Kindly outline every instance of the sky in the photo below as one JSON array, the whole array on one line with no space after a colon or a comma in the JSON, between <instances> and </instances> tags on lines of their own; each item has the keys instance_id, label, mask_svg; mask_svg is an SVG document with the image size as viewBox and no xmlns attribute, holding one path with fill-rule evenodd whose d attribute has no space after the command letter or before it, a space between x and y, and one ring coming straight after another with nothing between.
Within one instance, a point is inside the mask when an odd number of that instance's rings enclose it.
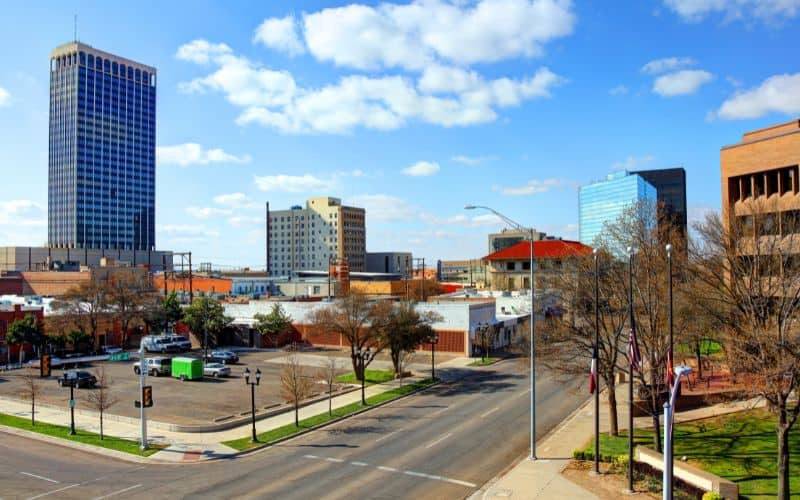
<instances>
[{"instance_id":1,"label":"sky","mask_svg":"<svg viewBox=\"0 0 800 500\"><path fill-rule=\"evenodd\" d=\"M410 251L426 260L479 258L487 253L487 234L502 228L504 223L487 212L463 210L466 204L489 206L521 224L570 240L578 236L578 188L620 169L685 167L690 222L720 207L719 149L740 140L743 132L800 117L800 70L796 50L800 0L645 0L633 2L573 2L562 0L422 0L394 3L225 1L140 2L83 1L6 3L0 23L0 45L4 47L0 78L0 245L41 245L46 242L49 67L50 50L74 38L74 15L79 39L93 47L157 67L157 248L193 252L193 260L223 267L264 267L264 202L283 210L314 196L332 196L367 210L367 251Z\"/></svg>"}]
</instances>

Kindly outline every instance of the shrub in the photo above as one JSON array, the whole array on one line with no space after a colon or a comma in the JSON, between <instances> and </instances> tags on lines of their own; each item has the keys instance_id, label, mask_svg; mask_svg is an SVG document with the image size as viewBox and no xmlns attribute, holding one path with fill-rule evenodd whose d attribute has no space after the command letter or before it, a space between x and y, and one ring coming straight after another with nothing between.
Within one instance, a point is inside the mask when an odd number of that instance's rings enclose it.
<instances>
[{"instance_id":1,"label":"shrub","mask_svg":"<svg viewBox=\"0 0 800 500\"><path fill-rule=\"evenodd\" d=\"M587 459L586 456L586 452L583 450L574 450L573 453L573 459L582 461Z\"/></svg>"},{"instance_id":2,"label":"shrub","mask_svg":"<svg viewBox=\"0 0 800 500\"><path fill-rule=\"evenodd\" d=\"M703 494L702 499L703 500L723 500L723 498L719 493L713 492L707 492Z\"/></svg>"},{"instance_id":3,"label":"shrub","mask_svg":"<svg viewBox=\"0 0 800 500\"><path fill-rule=\"evenodd\" d=\"M628 462L628 456L626 455L621 455L614 457L612 460L612 466L616 469L622 469L627 468Z\"/></svg>"}]
</instances>

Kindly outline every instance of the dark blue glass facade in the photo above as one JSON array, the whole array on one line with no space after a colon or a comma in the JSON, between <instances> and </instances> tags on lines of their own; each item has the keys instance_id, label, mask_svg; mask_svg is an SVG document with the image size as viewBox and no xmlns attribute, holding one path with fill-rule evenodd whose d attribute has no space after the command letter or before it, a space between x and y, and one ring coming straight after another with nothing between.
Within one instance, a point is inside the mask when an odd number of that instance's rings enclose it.
<instances>
[{"instance_id":1,"label":"dark blue glass facade","mask_svg":"<svg viewBox=\"0 0 800 500\"><path fill-rule=\"evenodd\" d=\"M155 163L156 91L155 72L152 68L99 51L85 44L75 43L62 46L55 50L51 59L48 220L49 245L56 247L155 250Z\"/></svg>"}]
</instances>

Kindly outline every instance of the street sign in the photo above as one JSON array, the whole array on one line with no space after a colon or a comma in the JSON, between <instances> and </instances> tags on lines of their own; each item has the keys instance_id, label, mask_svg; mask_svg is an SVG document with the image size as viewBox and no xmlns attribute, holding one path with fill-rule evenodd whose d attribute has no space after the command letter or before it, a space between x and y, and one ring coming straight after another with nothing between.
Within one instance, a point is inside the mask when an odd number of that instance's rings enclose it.
<instances>
[{"instance_id":1,"label":"street sign","mask_svg":"<svg viewBox=\"0 0 800 500\"><path fill-rule=\"evenodd\" d=\"M76 400L72 399L70 400L69 401L69 406L71 409L75 407L75 401Z\"/></svg>"},{"instance_id":2,"label":"street sign","mask_svg":"<svg viewBox=\"0 0 800 500\"><path fill-rule=\"evenodd\" d=\"M128 352L122 352L118 353L114 353L109 355L109 361L126 361L130 360L130 353Z\"/></svg>"}]
</instances>

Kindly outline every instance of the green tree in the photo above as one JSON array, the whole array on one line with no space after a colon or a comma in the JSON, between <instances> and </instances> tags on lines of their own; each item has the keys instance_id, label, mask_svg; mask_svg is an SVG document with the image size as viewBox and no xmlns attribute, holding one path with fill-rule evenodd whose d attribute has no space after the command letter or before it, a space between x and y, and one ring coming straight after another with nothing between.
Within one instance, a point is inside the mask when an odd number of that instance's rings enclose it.
<instances>
[{"instance_id":1,"label":"green tree","mask_svg":"<svg viewBox=\"0 0 800 500\"><path fill-rule=\"evenodd\" d=\"M216 345L216 341L218 334L228 327L234 319L225 315L223 306L218 302L208 297L203 296L195 298L191 305L184 309L182 320L196 336L201 337L205 356L210 342Z\"/></svg>"},{"instance_id":2,"label":"green tree","mask_svg":"<svg viewBox=\"0 0 800 500\"><path fill-rule=\"evenodd\" d=\"M419 313L412 303L405 302L391 308L384 320L380 322L380 331L378 337L379 342L389 350L396 376L402 376L402 360L407 353L415 351L421 344L427 341L433 333L431 325L437 321L441 321L441 316L431 312Z\"/></svg>"},{"instance_id":3,"label":"green tree","mask_svg":"<svg viewBox=\"0 0 800 500\"><path fill-rule=\"evenodd\" d=\"M281 335L291 332L293 328L291 316L284 311L280 304L275 303L268 314L257 313L254 317L256 321L254 328L261 335L269 339L273 347L277 347L279 343Z\"/></svg>"},{"instance_id":4,"label":"green tree","mask_svg":"<svg viewBox=\"0 0 800 500\"><path fill-rule=\"evenodd\" d=\"M41 324L36 321L35 317L31 314L27 314L23 319L17 319L12 322L8 329L6 342L9 346L14 345L27 343L38 347L43 340ZM20 347L19 359L21 362L22 351Z\"/></svg>"},{"instance_id":5,"label":"green tree","mask_svg":"<svg viewBox=\"0 0 800 500\"><path fill-rule=\"evenodd\" d=\"M79 350L79 346L89 344L91 343L91 335L79 329L75 329L70 332L67 337L72 345L72 349L76 351Z\"/></svg>"},{"instance_id":6,"label":"green tree","mask_svg":"<svg viewBox=\"0 0 800 500\"><path fill-rule=\"evenodd\" d=\"M158 332L167 331L169 326L182 319L183 315L182 309L177 295L174 291L165 296L152 296L145 306L146 312L144 317L144 321L152 332Z\"/></svg>"}]
</instances>

